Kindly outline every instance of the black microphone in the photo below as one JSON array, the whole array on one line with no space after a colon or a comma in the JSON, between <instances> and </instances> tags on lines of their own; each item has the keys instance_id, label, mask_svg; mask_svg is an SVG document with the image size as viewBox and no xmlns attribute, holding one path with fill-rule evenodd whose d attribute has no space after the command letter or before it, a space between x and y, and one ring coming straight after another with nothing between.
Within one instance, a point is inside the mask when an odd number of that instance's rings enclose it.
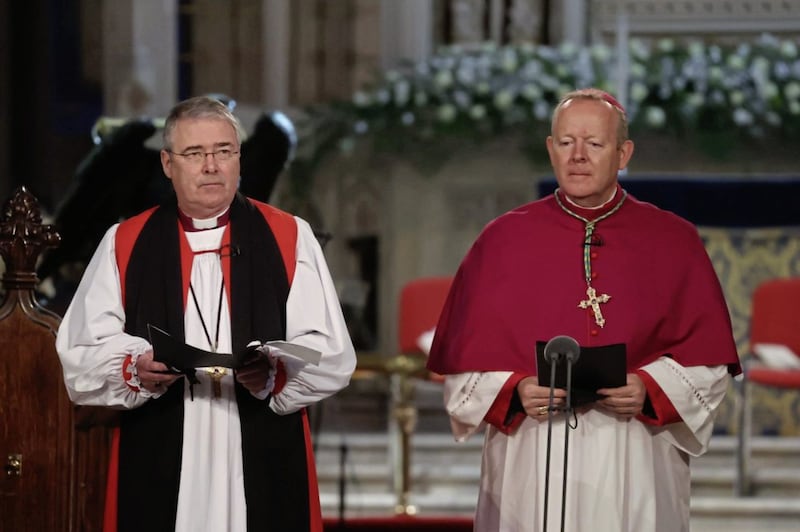
<instances>
[{"instance_id":1,"label":"black microphone","mask_svg":"<svg viewBox=\"0 0 800 532\"><path fill-rule=\"evenodd\" d=\"M543 355L545 360L551 364L549 400L548 405L548 425L546 455L546 462L543 519L543 532L547 532L549 483L552 427L552 423L556 368L557 364L562 361L567 361L567 394L565 410L567 417L571 410L570 396L571 392L571 372L572 364L578 359L580 352L580 346L576 340L569 336L561 335L552 338L545 346ZM564 531L567 462L569 422L565 426L564 466L563 471L561 521L561 530Z\"/></svg>"},{"instance_id":2,"label":"black microphone","mask_svg":"<svg viewBox=\"0 0 800 532\"><path fill-rule=\"evenodd\" d=\"M588 240L584 241L583 246L594 246L599 247L604 245L604 241L599 234L593 234Z\"/></svg>"},{"instance_id":3,"label":"black microphone","mask_svg":"<svg viewBox=\"0 0 800 532\"><path fill-rule=\"evenodd\" d=\"M557 363L564 359L570 362L574 362L579 358L580 348L578 342L571 337L562 335L553 338L545 344L544 353L544 360L551 363L553 360Z\"/></svg>"}]
</instances>

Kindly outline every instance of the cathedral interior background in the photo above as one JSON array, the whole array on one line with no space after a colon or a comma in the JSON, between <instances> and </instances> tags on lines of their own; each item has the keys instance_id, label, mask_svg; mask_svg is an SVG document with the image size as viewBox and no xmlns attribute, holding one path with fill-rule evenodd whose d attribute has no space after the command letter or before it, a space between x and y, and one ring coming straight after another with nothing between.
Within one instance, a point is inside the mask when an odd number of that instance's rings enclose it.
<instances>
[{"instance_id":1,"label":"cathedral interior background","mask_svg":"<svg viewBox=\"0 0 800 532\"><path fill-rule=\"evenodd\" d=\"M217 94L229 101L249 132L242 160L242 190L307 218L323 243L358 350L364 361L399 355L398 299L404 285L419 278L451 275L482 226L500 213L552 191L554 183L543 148L551 109L564 90L593 84L613 92L628 110L637 152L621 183L638 197L681 214L698 225L725 291L741 358L750 360L749 327L753 291L765 280L800 275L800 172L795 151L800 137L800 3L786 0L685 2L661 0L335 0L79 0L0 3L0 146L0 197L7 198L21 185L33 192L62 237L62 246L46 254L38 267L41 300L58 314L64 311L79 274L107 226L158 202L166 187L158 162L159 127L167 110L178 100L196 94ZM753 431L760 436L800 437L800 395L796 390L754 389ZM355 389L379 396L387 431L393 432L391 404L409 383L390 371L389 388L366 379ZM739 396L733 389L716 427L720 435L737 435ZM446 432L446 420L432 418Z\"/></svg>"}]
</instances>

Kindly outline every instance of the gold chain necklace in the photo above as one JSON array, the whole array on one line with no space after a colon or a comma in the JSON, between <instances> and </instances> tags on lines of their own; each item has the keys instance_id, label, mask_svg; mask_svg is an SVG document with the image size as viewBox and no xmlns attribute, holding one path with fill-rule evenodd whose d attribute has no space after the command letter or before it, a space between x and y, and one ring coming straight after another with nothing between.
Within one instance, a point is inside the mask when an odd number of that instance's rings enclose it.
<instances>
[{"instance_id":1,"label":"gold chain necklace","mask_svg":"<svg viewBox=\"0 0 800 532\"><path fill-rule=\"evenodd\" d=\"M568 214L582 221L585 225L585 229L583 257L585 278L587 285L586 295L588 299L579 301L578 307L582 309L592 308L596 323L600 328L604 327L606 321L601 312L600 304L606 303L611 299L611 295L605 294L597 295L595 288L591 284L592 275L591 264L591 239L597 224L601 221L607 218L619 210L627 197L627 193L623 188L621 200L610 210L604 214L592 220L588 219L569 209L561 200L558 193L560 188L555 191L554 195L557 203L562 210Z\"/></svg>"}]
</instances>

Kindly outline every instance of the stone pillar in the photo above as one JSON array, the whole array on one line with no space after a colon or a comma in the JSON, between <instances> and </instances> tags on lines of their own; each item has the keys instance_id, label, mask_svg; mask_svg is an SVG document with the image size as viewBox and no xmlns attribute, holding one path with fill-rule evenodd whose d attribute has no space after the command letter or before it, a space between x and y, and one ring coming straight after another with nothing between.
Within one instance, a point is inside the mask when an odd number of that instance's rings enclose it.
<instances>
[{"instance_id":1,"label":"stone pillar","mask_svg":"<svg viewBox=\"0 0 800 532\"><path fill-rule=\"evenodd\" d=\"M262 81L261 85L262 91L261 103L267 108L286 108L289 103L289 81L291 76L290 61L291 13L290 0L263 0L262 19L263 32L261 45L263 52Z\"/></svg>"},{"instance_id":2,"label":"stone pillar","mask_svg":"<svg viewBox=\"0 0 800 532\"><path fill-rule=\"evenodd\" d=\"M560 6L553 6L559 10L555 13L559 20L554 26L561 29L557 31L558 35L553 35L555 44L563 42L569 42L579 46L587 44L587 22L588 0L563 0Z\"/></svg>"},{"instance_id":3,"label":"stone pillar","mask_svg":"<svg viewBox=\"0 0 800 532\"><path fill-rule=\"evenodd\" d=\"M394 0L381 0L381 32L382 64L383 68L392 68L404 60L418 61L427 57L432 53L433 45L433 22L434 14L432 0L405 0L401 2Z\"/></svg>"},{"instance_id":4,"label":"stone pillar","mask_svg":"<svg viewBox=\"0 0 800 532\"><path fill-rule=\"evenodd\" d=\"M146 2L131 0L105 0L103 8L103 29L104 41L103 60L104 114L111 116L164 116L177 100L177 3L173 0L153 0Z\"/></svg>"}]
</instances>

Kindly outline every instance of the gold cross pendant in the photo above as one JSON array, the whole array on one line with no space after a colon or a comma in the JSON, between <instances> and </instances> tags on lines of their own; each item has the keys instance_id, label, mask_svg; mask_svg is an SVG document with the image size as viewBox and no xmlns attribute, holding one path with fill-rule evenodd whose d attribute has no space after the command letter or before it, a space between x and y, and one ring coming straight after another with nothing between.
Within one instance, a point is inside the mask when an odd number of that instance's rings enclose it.
<instances>
[{"instance_id":1,"label":"gold cross pendant","mask_svg":"<svg viewBox=\"0 0 800 532\"><path fill-rule=\"evenodd\" d=\"M227 374L227 369L223 367L214 367L206 370L212 382L212 388L215 399L221 397L221 381L223 377Z\"/></svg>"},{"instance_id":2,"label":"gold cross pendant","mask_svg":"<svg viewBox=\"0 0 800 532\"><path fill-rule=\"evenodd\" d=\"M591 307L594 314L595 320L598 326L604 327L605 321L600 308L600 304L608 302L610 300L611 296L607 294L597 295L595 290L592 286L588 286L586 293L589 299L580 301L578 305L580 308L585 309Z\"/></svg>"}]
</instances>

